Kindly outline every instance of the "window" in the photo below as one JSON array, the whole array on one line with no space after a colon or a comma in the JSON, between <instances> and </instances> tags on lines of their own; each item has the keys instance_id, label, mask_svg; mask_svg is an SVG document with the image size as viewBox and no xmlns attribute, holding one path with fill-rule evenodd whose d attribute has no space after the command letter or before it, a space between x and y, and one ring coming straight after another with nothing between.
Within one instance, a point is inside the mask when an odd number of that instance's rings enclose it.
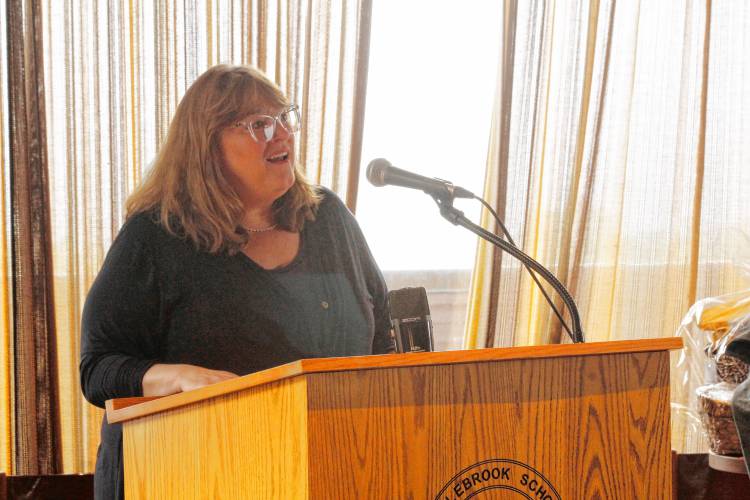
<instances>
[{"instance_id":1,"label":"window","mask_svg":"<svg viewBox=\"0 0 750 500\"><path fill-rule=\"evenodd\" d=\"M368 162L382 156L394 165L426 176L446 179L479 195L482 191L497 70L502 3L492 0L473 1L471 9L460 8L453 2L387 0L374 2L373 11L362 169L357 206L357 216L376 259L384 273L390 289L423 285L427 290L434 327L436 351L461 348L467 301L476 245L476 236L442 219L432 199L422 192L395 187L375 188L366 181L365 172ZM469 200L458 200L455 205L474 221L479 220L479 203Z\"/></svg>"}]
</instances>

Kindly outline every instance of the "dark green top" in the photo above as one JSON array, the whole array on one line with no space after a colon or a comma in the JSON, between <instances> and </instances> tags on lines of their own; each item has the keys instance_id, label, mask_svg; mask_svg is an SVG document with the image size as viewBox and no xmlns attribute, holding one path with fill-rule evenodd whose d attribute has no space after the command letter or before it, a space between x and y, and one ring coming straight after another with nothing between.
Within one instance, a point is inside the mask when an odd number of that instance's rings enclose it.
<instances>
[{"instance_id":1,"label":"dark green top","mask_svg":"<svg viewBox=\"0 0 750 500\"><path fill-rule=\"evenodd\" d=\"M358 355L391 352L385 283L352 214L332 192L320 187L323 197L314 222L307 222L301 233L299 253L290 265L270 271L262 268L241 252L235 256L213 255L196 250L192 243L169 235L146 213L129 218L115 240L88 295L83 311L80 374L84 397L101 408L107 399L142 395L142 375L155 363L186 363L243 375L303 358ZM122 498L121 426L104 420L95 476L96 498Z\"/></svg>"}]
</instances>

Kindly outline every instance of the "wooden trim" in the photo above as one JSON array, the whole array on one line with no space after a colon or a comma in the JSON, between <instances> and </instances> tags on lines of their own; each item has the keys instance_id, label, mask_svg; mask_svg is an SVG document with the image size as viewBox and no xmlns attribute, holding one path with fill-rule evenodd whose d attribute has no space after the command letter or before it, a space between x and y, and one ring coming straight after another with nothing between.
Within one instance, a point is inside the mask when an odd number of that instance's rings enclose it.
<instances>
[{"instance_id":1,"label":"wooden trim","mask_svg":"<svg viewBox=\"0 0 750 500\"><path fill-rule=\"evenodd\" d=\"M677 336L668 338L571 344L558 344L539 346L528 346L504 348L492 348L421 353L363 356L339 358L319 358L300 360L304 373L312 373L349 370L439 365L465 363L534 358L547 358L656 351L679 349L683 347L683 340Z\"/></svg>"},{"instance_id":2,"label":"wooden trim","mask_svg":"<svg viewBox=\"0 0 750 500\"><path fill-rule=\"evenodd\" d=\"M152 396L148 397L140 397L122 398L107 400L105 403L106 411L109 412L114 411L131 406L138 404L144 403L149 401L161 398L163 396Z\"/></svg>"},{"instance_id":3,"label":"wooden trim","mask_svg":"<svg viewBox=\"0 0 750 500\"><path fill-rule=\"evenodd\" d=\"M423 353L360 356L356 357L306 359L272 368L191 391L158 398L126 398L107 401L107 419L109 423L121 422L198 402L237 391L304 374L341 371L459 364L463 363L505 361L523 359L549 358L672 350L682 348L683 342L680 337L572 344L563 344Z\"/></svg>"}]
</instances>

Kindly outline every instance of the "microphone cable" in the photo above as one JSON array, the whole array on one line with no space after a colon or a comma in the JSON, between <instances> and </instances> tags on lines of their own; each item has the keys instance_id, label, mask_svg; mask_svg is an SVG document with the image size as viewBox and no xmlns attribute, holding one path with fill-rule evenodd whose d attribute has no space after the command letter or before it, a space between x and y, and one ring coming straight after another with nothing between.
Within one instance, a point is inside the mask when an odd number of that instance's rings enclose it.
<instances>
[{"instance_id":1,"label":"microphone cable","mask_svg":"<svg viewBox=\"0 0 750 500\"><path fill-rule=\"evenodd\" d=\"M584 342L583 333L580 327L580 320L575 302L563 285L551 272L517 247L506 227L495 211L486 201L467 190L442 179L430 178L394 167L389 161L383 158L377 158L368 164L366 175L369 182L376 187L391 185L421 190L432 197L438 205L442 216L454 224L461 225L520 260L536 284L566 332L574 342ZM493 216L505 236L505 239L467 220L462 212L452 207L454 198L469 198L478 200ZM539 280L538 273L560 294L569 311L575 334L571 329Z\"/></svg>"},{"instance_id":2,"label":"microphone cable","mask_svg":"<svg viewBox=\"0 0 750 500\"><path fill-rule=\"evenodd\" d=\"M555 314L562 326L568 334L570 338L575 339L568 325L548 294L540 282L536 274L524 261L522 263L529 273ZM512 245L517 248L517 247L505 225L492 207L484 200L481 197L474 195L474 199L478 200L492 215L508 241Z\"/></svg>"}]
</instances>

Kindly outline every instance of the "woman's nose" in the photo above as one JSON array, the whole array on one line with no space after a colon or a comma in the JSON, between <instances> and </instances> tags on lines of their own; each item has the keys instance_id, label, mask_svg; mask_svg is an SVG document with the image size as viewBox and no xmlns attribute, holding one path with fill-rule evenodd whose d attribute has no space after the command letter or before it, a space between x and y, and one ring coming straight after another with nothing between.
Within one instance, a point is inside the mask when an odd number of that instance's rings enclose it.
<instances>
[{"instance_id":1,"label":"woman's nose","mask_svg":"<svg viewBox=\"0 0 750 500\"><path fill-rule=\"evenodd\" d=\"M274 134L271 140L278 140L287 139L291 134L281 123L277 117L274 129Z\"/></svg>"}]
</instances>

